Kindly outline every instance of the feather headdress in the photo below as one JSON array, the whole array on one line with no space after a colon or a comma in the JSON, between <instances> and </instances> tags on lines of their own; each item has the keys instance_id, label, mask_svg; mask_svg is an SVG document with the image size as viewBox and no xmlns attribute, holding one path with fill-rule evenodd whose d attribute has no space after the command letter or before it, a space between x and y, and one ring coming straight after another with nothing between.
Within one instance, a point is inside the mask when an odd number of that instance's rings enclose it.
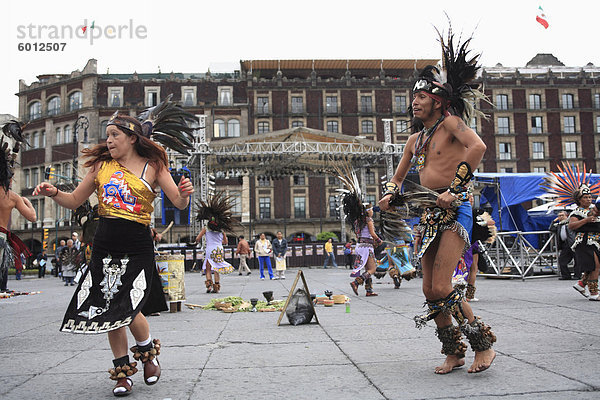
<instances>
[{"instance_id":1,"label":"feather headdress","mask_svg":"<svg viewBox=\"0 0 600 400\"><path fill-rule=\"evenodd\" d=\"M196 219L199 221L207 221L208 228L213 231L218 231L233 232L234 225L239 224L233 219L231 210L235 204L232 198L226 195L222 190L209 197L209 198L206 202L200 201L197 205L198 211Z\"/></svg>"},{"instance_id":2,"label":"feather headdress","mask_svg":"<svg viewBox=\"0 0 600 400\"><path fill-rule=\"evenodd\" d=\"M14 174L14 166L15 160L20 149L21 145L25 141L22 135L22 131L25 125L15 120L11 120L2 126L2 134L0 138L0 186L4 188L7 192L10 188L10 181Z\"/></svg>"},{"instance_id":3,"label":"feather headdress","mask_svg":"<svg viewBox=\"0 0 600 400\"><path fill-rule=\"evenodd\" d=\"M192 133L195 128L188 125L197 122L197 118L192 114L184 110L179 106L171 101L172 94L156 106L146 109L136 117L139 121L141 126L121 118L117 110L113 115L107 125L114 125L154 140L173 150L189 156L189 150L193 149L192 139L193 139Z\"/></svg>"},{"instance_id":4,"label":"feather headdress","mask_svg":"<svg viewBox=\"0 0 600 400\"><path fill-rule=\"evenodd\" d=\"M361 229L367 224L367 211L365 206L363 203L363 196L361 192L359 181L355 171L352 167L346 164L336 165L334 164L333 166L338 178L342 183L344 187L341 189L337 189L340 206L343 210L347 221L351 224L354 229Z\"/></svg>"},{"instance_id":5,"label":"feather headdress","mask_svg":"<svg viewBox=\"0 0 600 400\"><path fill-rule=\"evenodd\" d=\"M472 37L461 43L460 37L455 41L455 36L449 23L447 38L436 28L441 46L443 56L437 66L426 66L421 72L413 88L413 93L422 91L442 104L445 115L453 114L461 118L468 126L474 116L488 118L484 113L475 108L476 100L482 100L491 104L483 92L479 90L478 85L472 83L480 68L477 64L481 54L470 55L471 51L467 49ZM412 115L412 107L409 111Z\"/></svg>"},{"instance_id":6,"label":"feather headdress","mask_svg":"<svg viewBox=\"0 0 600 400\"><path fill-rule=\"evenodd\" d=\"M583 195L590 194L597 197L600 193L600 182L596 182L595 184L591 184L591 170L587 173L585 163L581 171L579 165L573 166L563 161L563 167L558 166L561 175L553 172L549 172L540 185L546 192L557 196L557 206L567 206L574 203L579 205L579 200Z\"/></svg>"}]
</instances>

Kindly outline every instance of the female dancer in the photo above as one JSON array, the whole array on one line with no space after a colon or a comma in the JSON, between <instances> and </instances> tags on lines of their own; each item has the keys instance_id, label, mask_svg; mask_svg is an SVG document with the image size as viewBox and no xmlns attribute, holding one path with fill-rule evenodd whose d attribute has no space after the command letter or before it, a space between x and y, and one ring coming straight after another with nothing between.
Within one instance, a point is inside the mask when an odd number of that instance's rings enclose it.
<instances>
[{"instance_id":1,"label":"female dancer","mask_svg":"<svg viewBox=\"0 0 600 400\"><path fill-rule=\"evenodd\" d=\"M198 221L208 220L207 226L203 228L196 238L196 243L200 243L203 237L206 235L206 245L205 256L203 266L206 276L206 283L207 293L219 293L221 287L220 282L220 273L225 274L231 273L234 269L232 265L225 261L223 245L228 245L228 240L224 232L232 232L232 215L230 210L233 206L231 199L222 192L218 192L205 203L200 202L197 218ZM212 278L214 274L214 283Z\"/></svg>"},{"instance_id":2,"label":"female dancer","mask_svg":"<svg viewBox=\"0 0 600 400\"><path fill-rule=\"evenodd\" d=\"M159 380L161 369L156 357L160 352L160 341L151 337L148 323L144 315L167 310L154 259L154 249L149 227L151 221L152 203L156 195L155 189L158 185L177 208L182 209L188 206L193 187L188 178L182 178L177 186L169 174L166 150L150 140L153 130L157 133L156 140L169 143L175 151L191 147L189 136L191 131L185 123L195 117L184 112L168 100L146 112L144 122L130 116L116 113L111 117L106 130L107 140L91 149L83 149L83 155L88 159L84 165L89 168L87 175L72 193L63 192L48 182L41 183L34 189L34 194L47 196L63 207L75 209L97 191L100 218L94 239L90 265L80 282L66 312L61 328L62 332L83 333L107 333L114 359L114 368L108 371L116 384L113 390L114 396L124 396L131 393L133 383L130 376L137 372L136 362L129 363L126 327L128 326L137 344L132 347L133 357L143 363L145 384L152 385Z\"/></svg>"},{"instance_id":3,"label":"female dancer","mask_svg":"<svg viewBox=\"0 0 600 400\"><path fill-rule=\"evenodd\" d=\"M350 276L356 279L350 283L352 289L357 296L358 294L358 287L364 283L366 291L366 296L377 296L378 294L373 291L372 282L372 276L375 272L376 268L376 264L374 254L374 247L379 245L382 242L375 232L373 220L373 210L370 203L367 208L361 205L365 210L364 219L360 216L353 221L353 225L355 233L358 239L358 243L356 247L356 254L353 271Z\"/></svg>"}]
</instances>

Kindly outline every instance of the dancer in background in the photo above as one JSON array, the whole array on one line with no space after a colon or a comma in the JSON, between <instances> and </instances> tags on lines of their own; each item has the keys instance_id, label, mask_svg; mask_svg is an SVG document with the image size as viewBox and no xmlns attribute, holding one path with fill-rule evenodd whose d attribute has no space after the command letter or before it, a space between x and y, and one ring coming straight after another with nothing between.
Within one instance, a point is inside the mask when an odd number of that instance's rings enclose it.
<instances>
[{"instance_id":1,"label":"dancer in background","mask_svg":"<svg viewBox=\"0 0 600 400\"><path fill-rule=\"evenodd\" d=\"M219 293L221 287L220 278L220 274L228 274L234 271L233 266L225 260L223 246L228 244L226 232L233 233L233 221L231 209L234 205L231 198L226 196L224 192L218 192L214 195L209 197L208 202L200 202L198 208L197 221L207 221L206 226L201 231L196 238L196 243L200 243L203 237L206 235L206 247L203 268L205 271L207 293Z\"/></svg>"}]
</instances>

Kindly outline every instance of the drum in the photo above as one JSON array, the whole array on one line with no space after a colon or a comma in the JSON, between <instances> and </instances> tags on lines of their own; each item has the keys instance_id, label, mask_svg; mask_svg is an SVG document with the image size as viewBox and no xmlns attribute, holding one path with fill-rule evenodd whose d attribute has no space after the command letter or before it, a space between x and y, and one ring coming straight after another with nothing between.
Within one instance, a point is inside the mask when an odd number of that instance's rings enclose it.
<instances>
[{"instance_id":1,"label":"drum","mask_svg":"<svg viewBox=\"0 0 600 400\"><path fill-rule=\"evenodd\" d=\"M155 259L161 280L164 293L168 295L168 301L173 302L180 302L185 300L184 274L185 270L185 256L180 254L166 254L162 255L156 255Z\"/></svg>"}]
</instances>

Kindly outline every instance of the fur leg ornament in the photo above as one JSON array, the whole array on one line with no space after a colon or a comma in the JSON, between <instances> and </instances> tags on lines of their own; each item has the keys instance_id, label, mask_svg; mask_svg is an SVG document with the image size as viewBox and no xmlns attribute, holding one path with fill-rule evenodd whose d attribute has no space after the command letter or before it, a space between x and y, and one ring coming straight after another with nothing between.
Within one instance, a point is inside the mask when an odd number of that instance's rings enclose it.
<instances>
[{"instance_id":1,"label":"fur leg ornament","mask_svg":"<svg viewBox=\"0 0 600 400\"><path fill-rule=\"evenodd\" d=\"M599 294L598 293L598 280L587 280L586 282L591 296Z\"/></svg>"},{"instance_id":2,"label":"fur leg ornament","mask_svg":"<svg viewBox=\"0 0 600 400\"><path fill-rule=\"evenodd\" d=\"M450 325L443 328L436 328L436 334L442 345L441 353L445 355L453 355L459 358L464 358L467 347L465 343L461 341L462 336L460 328L458 326Z\"/></svg>"},{"instance_id":3,"label":"fur leg ornament","mask_svg":"<svg viewBox=\"0 0 600 400\"><path fill-rule=\"evenodd\" d=\"M113 360L114 367L108 370L111 380L117 380L123 378L129 377L136 373L139 370L135 367L137 366L137 362L129 363L129 357L127 354L126 356Z\"/></svg>"},{"instance_id":4,"label":"fur leg ornament","mask_svg":"<svg viewBox=\"0 0 600 400\"><path fill-rule=\"evenodd\" d=\"M211 293L213 289L213 284L212 280L209 279L205 281L205 284L207 289L207 293Z\"/></svg>"},{"instance_id":5,"label":"fur leg ornament","mask_svg":"<svg viewBox=\"0 0 600 400\"><path fill-rule=\"evenodd\" d=\"M461 328L471 345L472 351L478 352L487 350L491 348L494 342L496 342L496 337L489 326L482 322L479 317L475 317L474 321L468 324L466 324Z\"/></svg>"},{"instance_id":6,"label":"fur leg ornament","mask_svg":"<svg viewBox=\"0 0 600 400\"><path fill-rule=\"evenodd\" d=\"M221 286L219 282L216 282L213 284L212 293L219 293Z\"/></svg>"},{"instance_id":7,"label":"fur leg ornament","mask_svg":"<svg viewBox=\"0 0 600 400\"><path fill-rule=\"evenodd\" d=\"M465 297L467 300L471 300L475 297L476 287L473 285L469 284L468 283L466 287L466 292Z\"/></svg>"},{"instance_id":8,"label":"fur leg ornament","mask_svg":"<svg viewBox=\"0 0 600 400\"><path fill-rule=\"evenodd\" d=\"M450 314L455 318L459 325L459 326L464 324L465 320L464 314L462 308L462 304L463 298L462 294L459 290L455 289L445 298L432 301L427 300L424 305L427 305L429 309L427 313L423 315L418 315L413 318L418 329L420 329L426 326L427 321L434 319L441 312Z\"/></svg>"},{"instance_id":9,"label":"fur leg ornament","mask_svg":"<svg viewBox=\"0 0 600 400\"><path fill-rule=\"evenodd\" d=\"M151 344L148 344L148 346L140 347L136 345L129 349L134 353L133 358L144 363L154 360L160 353L161 343L159 339L153 339Z\"/></svg>"}]
</instances>

